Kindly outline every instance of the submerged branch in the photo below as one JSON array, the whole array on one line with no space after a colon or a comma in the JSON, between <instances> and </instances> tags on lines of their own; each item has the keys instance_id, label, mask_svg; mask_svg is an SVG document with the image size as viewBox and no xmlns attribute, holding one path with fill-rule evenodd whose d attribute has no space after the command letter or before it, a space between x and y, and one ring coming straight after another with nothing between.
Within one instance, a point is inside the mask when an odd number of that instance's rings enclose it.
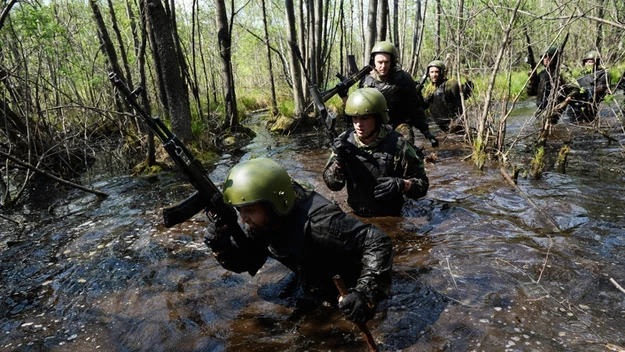
<instances>
[{"instance_id":1,"label":"submerged branch","mask_svg":"<svg viewBox=\"0 0 625 352\"><path fill-rule=\"evenodd\" d=\"M70 181L64 180L58 177L36 167L26 162L20 160L4 152L0 151L0 156L4 157L12 161L21 166L52 179L58 182L83 191L94 194L100 198L105 198L109 195L103 192L88 188Z\"/></svg>"}]
</instances>

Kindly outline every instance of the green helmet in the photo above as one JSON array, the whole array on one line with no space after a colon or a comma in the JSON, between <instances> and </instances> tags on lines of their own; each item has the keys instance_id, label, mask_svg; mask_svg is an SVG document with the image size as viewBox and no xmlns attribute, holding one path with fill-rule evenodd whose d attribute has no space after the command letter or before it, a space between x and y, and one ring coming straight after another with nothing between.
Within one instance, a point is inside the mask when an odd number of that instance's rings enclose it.
<instances>
[{"instance_id":1,"label":"green helmet","mask_svg":"<svg viewBox=\"0 0 625 352\"><path fill-rule=\"evenodd\" d=\"M391 57L391 66L393 66L397 63L398 53L397 49L391 42L387 41L382 41L375 44L371 51L370 59L370 63L373 67L374 56L379 53L389 54Z\"/></svg>"},{"instance_id":2,"label":"green helmet","mask_svg":"<svg viewBox=\"0 0 625 352\"><path fill-rule=\"evenodd\" d=\"M292 180L284 168L276 162L267 158L258 158L241 162L233 167L230 171L224 183L223 195L225 203L229 204L236 207L250 205L260 202L265 201L269 203L277 214L281 216L288 214L293 208L295 200L295 195L292 185Z\"/></svg>"},{"instance_id":3,"label":"green helmet","mask_svg":"<svg viewBox=\"0 0 625 352\"><path fill-rule=\"evenodd\" d=\"M389 122L388 110L386 100L383 94L375 88L360 88L351 93L348 98L345 105L345 114L349 116L357 116L373 114L381 117L381 122L385 124Z\"/></svg>"},{"instance_id":4,"label":"green helmet","mask_svg":"<svg viewBox=\"0 0 625 352\"><path fill-rule=\"evenodd\" d=\"M590 50L592 51L588 51L584 56L582 60L582 64L584 64L586 60L594 60L596 65L598 64L601 58L599 52L594 50Z\"/></svg>"},{"instance_id":5,"label":"green helmet","mask_svg":"<svg viewBox=\"0 0 625 352\"><path fill-rule=\"evenodd\" d=\"M430 67L434 67L438 68L441 72L441 75L445 77L446 67L443 61L439 60L434 60L430 62L427 67L428 72L429 74L429 69Z\"/></svg>"},{"instance_id":6,"label":"green helmet","mask_svg":"<svg viewBox=\"0 0 625 352\"><path fill-rule=\"evenodd\" d=\"M544 51L543 57L544 56L549 56L551 57L555 55L558 49L558 47L556 46L548 46Z\"/></svg>"}]
</instances>

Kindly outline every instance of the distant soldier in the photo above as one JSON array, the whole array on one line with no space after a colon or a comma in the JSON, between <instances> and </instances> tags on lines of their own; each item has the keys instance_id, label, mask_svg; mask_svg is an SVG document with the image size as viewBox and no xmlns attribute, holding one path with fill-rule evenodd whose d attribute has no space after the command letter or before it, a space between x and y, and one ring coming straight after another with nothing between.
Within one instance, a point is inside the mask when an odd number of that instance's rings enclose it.
<instances>
[{"instance_id":1,"label":"distant soldier","mask_svg":"<svg viewBox=\"0 0 625 352\"><path fill-rule=\"evenodd\" d=\"M404 139L403 135L393 129L388 123L386 100L380 92L372 88L360 88L353 92L346 102L345 113L352 118L353 127L336 138L333 144L333 152L323 172L324 181L330 190L337 191L347 187L347 203L358 216L400 216L404 202L404 196L415 199L425 196L429 186L423 162L411 144Z\"/></svg>"},{"instance_id":2,"label":"distant soldier","mask_svg":"<svg viewBox=\"0 0 625 352\"><path fill-rule=\"evenodd\" d=\"M602 66L599 52L593 50L587 52L582 60L583 68L581 72L581 77L577 80L581 88L581 93L578 99L572 101L571 105L572 117L576 122L587 122L592 121L596 118L600 104L604 99L608 91L610 84L610 73Z\"/></svg>"},{"instance_id":3,"label":"distant soldier","mask_svg":"<svg viewBox=\"0 0 625 352\"><path fill-rule=\"evenodd\" d=\"M579 84L574 78L569 69L564 65L559 65L558 46L550 46L545 50L542 60L545 69L538 73L537 78L529 81L535 86L531 87L528 83L527 91L529 96L532 91L538 92L536 102L539 112L548 108L549 104L553 104L554 108L550 111L549 124L555 124L559 120L560 116L566 109L569 103L580 96L581 88ZM557 86L557 91L553 91L553 86Z\"/></svg>"},{"instance_id":4,"label":"distant soldier","mask_svg":"<svg viewBox=\"0 0 625 352\"><path fill-rule=\"evenodd\" d=\"M377 89L385 96L389 111L390 123L394 129L402 134L414 146L415 138L412 127L418 128L421 132L431 143L432 147L438 147L438 140L429 130L427 119L424 112L422 99L416 88L416 83L408 73L402 70L397 61L398 53L394 45L387 41L377 42L371 51L370 64L374 68L369 75L362 79L359 84L360 88L368 87Z\"/></svg>"},{"instance_id":5,"label":"distant soldier","mask_svg":"<svg viewBox=\"0 0 625 352\"><path fill-rule=\"evenodd\" d=\"M448 79L446 76L446 67L442 60L434 60L428 64L427 70L431 84L424 88L423 93L426 108L429 108L431 116L443 132L456 133L464 131L464 125L462 119L463 112L462 99L468 99L472 93L473 83L469 80L463 85L454 79Z\"/></svg>"}]
</instances>

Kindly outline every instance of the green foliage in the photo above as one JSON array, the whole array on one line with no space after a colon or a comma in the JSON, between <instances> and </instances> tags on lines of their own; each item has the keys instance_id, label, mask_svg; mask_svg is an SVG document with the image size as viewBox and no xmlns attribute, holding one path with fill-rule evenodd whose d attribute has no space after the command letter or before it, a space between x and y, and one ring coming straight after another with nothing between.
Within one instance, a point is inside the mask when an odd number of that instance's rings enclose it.
<instances>
[{"instance_id":1,"label":"green foliage","mask_svg":"<svg viewBox=\"0 0 625 352\"><path fill-rule=\"evenodd\" d=\"M519 100L527 99L527 94L524 88L528 79L528 71L515 71L511 73L510 82L508 82L508 72L496 76L492 99L501 101L507 97L512 100L517 94L521 93ZM490 73L476 76L470 78L475 84L475 92L485 92L487 91L490 78ZM474 94L474 96L478 96L478 94Z\"/></svg>"},{"instance_id":2,"label":"green foliage","mask_svg":"<svg viewBox=\"0 0 625 352\"><path fill-rule=\"evenodd\" d=\"M485 146L481 137L482 136L476 136L478 137L473 140L473 148L472 159L474 163L478 169L482 169L485 163L486 159L486 157Z\"/></svg>"},{"instance_id":3,"label":"green foliage","mask_svg":"<svg viewBox=\"0 0 625 352\"><path fill-rule=\"evenodd\" d=\"M270 105L270 95L269 91L265 89L253 88L243 88L238 95L237 105L240 113L248 112L266 108Z\"/></svg>"},{"instance_id":4,"label":"green foliage","mask_svg":"<svg viewBox=\"0 0 625 352\"><path fill-rule=\"evenodd\" d=\"M295 108L294 101L292 100L282 100L278 102L278 111L279 115L288 116L293 116L294 114Z\"/></svg>"}]
</instances>

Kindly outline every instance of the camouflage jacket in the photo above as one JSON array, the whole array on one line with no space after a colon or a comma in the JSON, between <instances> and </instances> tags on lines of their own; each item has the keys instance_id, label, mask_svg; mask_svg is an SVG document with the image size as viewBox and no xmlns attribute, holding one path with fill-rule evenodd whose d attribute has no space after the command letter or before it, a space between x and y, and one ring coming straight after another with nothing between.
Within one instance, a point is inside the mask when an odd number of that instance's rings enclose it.
<instances>
[{"instance_id":1,"label":"camouflage jacket","mask_svg":"<svg viewBox=\"0 0 625 352\"><path fill-rule=\"evenodd\" d=\"M424 111L422 97L417 91L416 84L411 76L406 72L397 67L387 75L384 79L374 70L360 81L359 88L368 87L375 88L381 92L385 97L389 111L390 122L394 129L403 123L407 123L417 128L423 133L428 132L428 126L426 117Z\"/></svg>"},{"instance_id":2,"label":"camouflage jacket","mask_svg":"<svg viewBox=\"0 0 625 352\"><path fill-rule=\"evenodd\" d=\"M396 177L411 181L411 188L403 194L409 198L416 199L425 196L429 187L429 183L422 158L418 156L411 144L407 142L401 134L395 131L388 125L382 125L379 134L373 143L366 145L360 142L354 131L350 129L339 136L349 142L352 147L349 160L343 165L339 166L335 159L335 154L331 155L325 168L323 174L324 181L330 190L338 191L347 186L348 197L347 202L357 215L368 216L400 215L404 200L401 195L386 202L380 202L374 198L374 191L378 177Z\"/></svg>"}]
</instances>

